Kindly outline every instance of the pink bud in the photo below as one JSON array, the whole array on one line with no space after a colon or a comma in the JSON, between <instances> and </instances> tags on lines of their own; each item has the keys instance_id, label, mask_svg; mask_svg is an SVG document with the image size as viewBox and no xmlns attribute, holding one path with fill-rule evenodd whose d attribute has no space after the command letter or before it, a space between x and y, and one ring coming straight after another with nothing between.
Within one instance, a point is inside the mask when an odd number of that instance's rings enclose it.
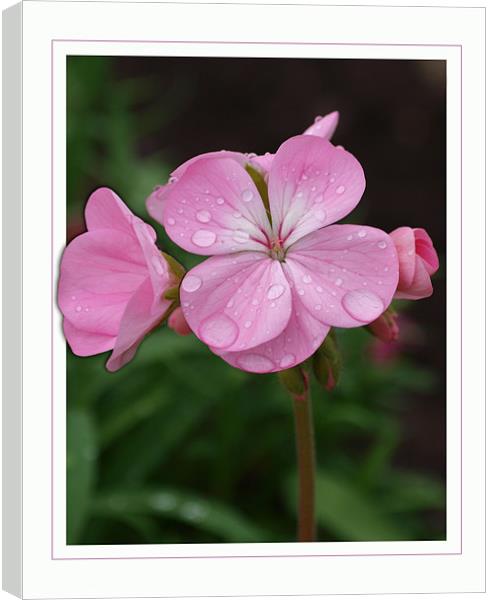
<instances>
[{"instance_id":1,"label":"pink bud","mask_svg":"<svg viewBox=\"0 0 491 600\"><path fill-rule=\"evenodd\" d=\"M397 315L393 310L389 308L374 321L367 326L371 333L384 342L393 342L398 340L399 336L399 327L396 319Z\"/></svg>"},{"instance_id":2,"label":"pink bud","mask_svg":"<svg viewBox=\"0 0 491 600\"><path fill-rule=\"evenodd\" d=\"M183 336L188 335L192 332L185 318L181 307L177 307L171 314L168 319L168 326L173 330L179 335Z\"/></svg>"}]
</instances>

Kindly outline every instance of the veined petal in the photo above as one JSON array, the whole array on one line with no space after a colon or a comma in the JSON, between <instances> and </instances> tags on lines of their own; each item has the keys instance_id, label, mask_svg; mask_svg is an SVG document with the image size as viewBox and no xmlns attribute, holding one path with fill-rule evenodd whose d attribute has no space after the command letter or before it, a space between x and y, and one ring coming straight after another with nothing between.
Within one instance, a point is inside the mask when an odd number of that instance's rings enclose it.
<instances>
[{"instance_id":1,"label":"veined petal","mask_svg":"<svg viewBox=\"0 0 491 600\"><path fill-rule=\"evenodd\" d=\"M180 290L180 298L186 320L196 336L213 349L230 351L245 350L277 337L287 325L291 315L291 292L280 263L261 253L245 252L229 256L210 258L188 272L182 282Z\"/></svg>"},{"instance_id":2,"label":"veined petal","mask_svg":"<svg viewBox=\"0 0 491 600\"><path fill-rule=\"evenodd\" d=\"M132 221L135 217L115 192L110 189L105 187L101 187L96 190L90 195L85 208L85 219L88 230L93 231L100 229L110 229L119 231L130 235L132 231Z\"/></svg>"},{"instance_id":3,"label":"veined petal","mask_svg":"<svg viewBox=\"0 0 491 600\"><path fill-rule=\"evenodd\" d=\"M127 364L134 356L139 345L147 333L157 326L164 315L165 311L169 308L171 301L160 298L156 306L154 299L154 293L152 283L149 276L136 291L128 303L122 317L119 330L113 351L106 365L109 371L115 371Z\"/></svg>"},{"instance_id":4,"label":"veined petal","mask_svg":"<svg viewBox=\"0 0 491 600\"><path fill-rule=\"evenodd\" d=\"M343 149L334 146L326 140L312 135L305 135L291 138L282 144L275 156L269 177L268 189L274 233L283 243L285 247L291 246L295 241L312 232L341 219L352 211L359 201L365 188L365 180L362 167L353 155Z\"/></svg>"},{"instance_id":5,"label":"veined petal","mask_svg":"<svg viewBox=\"0 0 491 600\"><path fill-rule=\"evenodd\" d=\"M310 127L305 130L304 135L311 135L316 136L330 140L332 137L337 127L339 119L339 111L335 111L328 114L323 117L317 117L314 123Z\"/></svg>"},{"instance_id":6,"label":"veined petal","mask_svg":"<svg viewBox=\"0 0 491 600\"><path fill-rule=\"evenodd\" d=\"M239 165L245 166L247 159L246 155L238 152L228 151L223 150L205 153L194 157L186 161L171 173L171 179L178 180L185 172L189 166L202 159L209 158L229 158L235 160ZM172 184L168 183L157 187L146 200L146 206L149 213L155 220L162 224L164 223L163 211L166 198L172 188Z\"/></svg>"},{"instance_id":7,"label":"veined petal","mask_svg":"<svg viewBox=\"0 0 491 600\"><path fill-rule=\"evenodd\" d=\"M274 339L246 351L232 352L226 352L214 351L231 365L246 371L257 373L270 373L290 368L303 362L313 354L324 340L329 331L329 326L312 317L309 312L305 310L298 296L294 293L292 297L292 312L288 324L282 333Z\"/></svg>"},{"instance_id":8,"label":"veined petal","mask_svg":"<svg viewBox=\"0 0 491 600\"><path fill-rule=\"evenodd\" d=\"M78 329L66 318L63 319L63 330L67 341L73 353L78 356L90 356L105 352L113 348L117 337L100 333L94 333Z\"/></svg>"},{"instance_id":9,"label":"veined petal","mask_svg":"<svg viewBox=\"0 0 491 600\"><path fill-rule=\"evenodd\" d=\"M261 198L253 181L244 168L232 159L212 159L199 160L190 165L180 179L173 184L172 192L167 196L163 212L166 231L170 238L181 247L193 253L205 255L225 254L247 250L264 250L268 248L270 232L270 225Z\"/></svg>"},{"instance_id":10,"label":"veined petal","mask_svg":"<svg viewBox=\"0 0 491 600\"><path fill-rule=\"evenodd\" d=\"M387 308L393 297L398 281L398 262L396 250L390 236L381 230L370 227L347 225L333 225L313 233L300 240L289 249L286 257L285 266L294 283L295 291L299 296L304 307L316 318L326 324L341 327L356 327L373 321Z\"/></svg>"}]
</instances>

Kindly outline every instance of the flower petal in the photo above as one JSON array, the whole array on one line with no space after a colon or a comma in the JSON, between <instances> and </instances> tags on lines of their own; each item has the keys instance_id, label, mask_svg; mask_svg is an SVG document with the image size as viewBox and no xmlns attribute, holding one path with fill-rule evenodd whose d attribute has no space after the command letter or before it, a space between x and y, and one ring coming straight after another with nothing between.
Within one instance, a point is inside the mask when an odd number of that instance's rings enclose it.
<instances>
[{"instance_id":1,"label":"flower petal","mask_svg":"<svg viewBox=\"0 0 491 600\"><path fill-rule=\"evenodd\" d=\"M433 288L430 275L428 272L424 262L420 256L416 256L414 264L415 264L414 277L409 287L398 290L395 294L395 298L402 299L416 300L429 297L433 292Z\"/></svg>"},{"instance_id":2,"label":"flower petal","mask_svg":"<svg viewBox=\"0 0 491 600\"><path fill-rule=\"evenodd\" d=\"M312 317L305 309L296 294L292 294L292 311L290 319L286 328L279 336L272 340L246 351L217 353L229 364L245 371L260 373L274 372L290 368L303 362L313 354L324 340L329 331L329 326Z\"/></svg>"},{"instance_id":3,"label":"flower petal","mask_svg":"<svg viewBox=\"0 0 491 600\"><path fill-rule=\"evenodd\" d=\"M85 207L85 219L88 230L92 231L100 229L112 229L120 231L127 234L131 234L132 228L131 222L134 216L117 194L107 187L97 188L90 196Z\"/></svg>"},{"instance_id":4,"label":"flower petal","mask_svg":"<svg viewBox=\"0 0 491 600\"><path fill-rule=\"evenodd\" d=\"M173 184L173 190L167 197L164 208L164 225L170 238L181 247L196 254L213 255L245 250L264 250L268 248L268 237L270 227L261 198L253 181L246 171L236 161L229 159L202 159L189 166L180 180Z\"/></svg>"},{"instance_id":5,"label":"flower petal","mask_svg":"<svg viewBox=\"0 0 491 600\"><path fill-rule=\"evenodd\" d=\"M269 177L269 198L274 231L287 247L302 237L342 218L352 211L359 201L365 188L365 180L363 170L356 158L348 152L334 146L326 140L312 135L304 135L289 139L281 146L275 156Z\"/></svg>"},{"instance_id":6,"label":"flower petal","mask_svg":"<svg viewBox=\"0 0 491 600\"><path fill-rule=\"evenodd\" d=\"M376 228L347 225L334 225L313 233L302 239L289 249L286 258L285 265L294 283L296 293L300 296L303 306L316 318L326 324L341 327L356 327L373 321L385 310L392 300L398 281L398 260L394 245L389 235Z\"/></svg>"},{"instance_id":7,"label":"flower petal","mask_svg":"<svg viewBox=\"0 0 491 600\"><path fill-rule=\"evenodd\" d=\"M90 356L111 350L114 346L116 340L115 336L89 332L82 330L76 328L66 317L63 321L63 330L68 343L73 353L78 356Z\"/></svg>"},{"instance_id":8,"label":"flower petal","mask_svg":"<svg viewBox=\"0 0 491 600\"><path fill-rule=\"evenodd\" d=\"M399 287L406 288L411 286L415 275L416 263L416 256L415 237L412 228L408 227L400 227L393 231L390 235L395 245L399 259Z\"/></svg>"},{"instance_id":9,"label":"flower petal","mask_svg":"<svg viewBox=\"0 0 491 600\"><path fill-rule=\"evenodd\" d=\"M312 125L306 130L305 129L304 135L311 135L320 137L325 138L330 141L337 127L339 119L339 111L335 111L328 114L323 117L317 117Z\"/></svg>"},{"instance_id":10,"label":"flower petal","mask_svg":"<svg viewBox=\"0 0 491 600\"><path fill-rule=\"evenodd\" d=\"M170 180L178 180L185 172L189 166L204 158L230 158L236 161L243 166L247 163L247 157L243 153L222 150L205 153L194 157L186 161L171 173ZM166 198L169 192L172 188L172 183L157 186L147 199L146 204L147 210L152 217L157 221L162 224L164 223L163 218L163 210Z\"/></svg>"},{"instance_id":11,"label":"flower petal","mask_svg":"<svg viewBox=\"0 0 491 600\"><path fill-rule=\"evenodd\" d=\"M193 331L204 343L213 348L230 351L245 350L272 339L279 335L287 325L291 314L291 292L279 261L275 261L261 253L246 252L228 256L210 258L188 272L181 284L180 293L181 302L186 320Z\"/></svg>"},{"instance_id":12,"label":"flower petal","mask_svg":"<svg viewBox=\"0 0 491 600\"><path fill-rule=\"evenodd\" d=\"M439 262L438 255L433 245L431 238L425 230L421 228L414 228L416 254L422 258L425 263L430 276L434 275L439 267Z\"/></svg>"},{"instance_id":13,"label":"flower petal","mask_svg":"<svg viewBox=\"0 0 491 600\"><path fill-rule=\"evenodd\" d=\"M77 236L65 249L61 262L58 295L58 303L64 315L76 329L116 337L121 318L129 299L147 276L148 272L138 240L119 231L100 229Z\"/></svg>"},{"instance_id":14,"label":"flower petal","mask_svg":"<svg viewBox=\"0 0 491 600\"><path fill-rule=\"evenodd\" d=\"M155 305L153 287L149 276L141 285L129 301L122 317L119 330L113 351L106 365L108 371L116 371L129 362L134 356L139 345L147 333L157 326L162 319L166 310L170 307L171 301L160 298L157 305Z\"/></svg>"}]
</instances>

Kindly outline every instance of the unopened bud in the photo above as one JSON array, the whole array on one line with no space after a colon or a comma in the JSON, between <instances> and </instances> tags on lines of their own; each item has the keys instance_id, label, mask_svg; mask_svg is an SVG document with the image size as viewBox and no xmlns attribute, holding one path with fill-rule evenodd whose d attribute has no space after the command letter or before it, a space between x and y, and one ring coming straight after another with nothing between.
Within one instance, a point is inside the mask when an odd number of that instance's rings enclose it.
<instances>
[{"instance_id":1,"label":"unopened bud","mask_svg":"<svg viewBox=\"0 0 491 600\"><path fill-rule=\"evenodd\" d=\"M174 258L165 252L161 252L168 265L171 273L172 273L178 282L180 282L184 276L186 272L185 268Z\"/></svg>"},{"instance_id":2,"label":"unopened bud","mask_svg":"<svg viewBox=\"0 0 491 600\"><path fill-rule=\"evenodd\" d=\"M334 330L333 329L325 339L314 355L313 360L313 369L315 377L324 388L330 391L335 387L339 379L341 367L341 361L335 338Z\"/></svg>"},{"instance_id":3,"label":"unopened bud","mask_svg":"<svg viewBox=\"0 0 491 600\"><path fill-rule=\"evenodd\" d=\"M308 391L308 380L307 375L299 365L295 367L278 372L278 376L282 384L287 390L290 393L297 399L301 399Z\"/></svg>"},{"instance_id":4,"label":"unopened bud","mask_svg":"<svg viewBox=\"0 0 491 600\"><path fill-rule=\"evenodd\" d=\"M390 306L384 313L366 327L373 335L384 342L390 342L397 341L399 337L399 328L397 322L397 314Z\"/></svg>"},{"instance_id":5,"label":"unopened bud","mask_svg":"<svg viewBox=\"0 0 491 600\"><path fill-rule=\"evenodd\" d=\"M168 319L168 326L178 334L183 336L188 335L192 332L184 316L183 311L181 307L177 307L171 314Z\"/></svg>"}]
</instances>

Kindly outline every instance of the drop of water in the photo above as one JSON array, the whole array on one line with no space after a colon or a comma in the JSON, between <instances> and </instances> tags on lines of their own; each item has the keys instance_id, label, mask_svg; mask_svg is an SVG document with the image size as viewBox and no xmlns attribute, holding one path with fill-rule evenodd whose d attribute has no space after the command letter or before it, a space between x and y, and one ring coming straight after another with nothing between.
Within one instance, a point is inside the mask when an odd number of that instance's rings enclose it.
<instances>
[{"instance_id":1,"label":"drop of water","mask_svg":"<svg viewBox=\"0 0 491 600\"><path fill-rule=\"evenodd\" d=\"M341 185L336 188L336 193L339 195L343 194L345 190L345 187Z\"/></svg>"},{"instance_id":2,"label":"drop of water","mask_svg":"<svg viewBox=\"0 0 491 600\"><path fill-rule=\"evenodd\" d=\"M279 362L281 368L287 368L291 366L295 361L295 356L292 354L286 354L281 358L280 363Z\"/></svg>"},{"instance_id":3,"label":"drop of water","mask_svg":"<svg viewBox=\"0 0 491 600\"><path fill-rule=\"evenodd\" d=\"M223 205L224 203L224 199L221 197L220 197L216 199L216 203L219 205Z\"/></svg>"},{"instance_id":4,"label":"drop of water","mask_svg":"<svg viewBox=\"0 0 491 600\"><path fill-rule=\"evenodd\" d=\"M337 278L335 281L335 285L339 287L340 286L342 285L343 281L341 278Z\"/></svg>"},{"instance_id":5,"label":"drop of water","mask_svg":"<svg viewBox=\"0 0 491 600\"><path fill-rule=\"evenodd\" d=\"M307 274L308 275L304 275L302 279L304 283L308 284L312 282L312 280L311 276Z\"/></svg>"},{"instance_id":6,"label":"drop of water","mask_svg":"<svg viewBox=\"0 0 491 600\"><path fill-rule=\"evenodd\" d=\"M174 218L170 217L167 219L167 223L172 226L173 225L175 225L175 221L176 222Z\"/></svg>"},{"instance_id":7,"label":"drop of water","mask_svg":"<svg viewBox=\"0 0 491 600\"><path fill-rule=\"evenodd\" d=\"M305 293L306 292L302 289L299 289L298 292L300 296L303 296Z\"/></svg>"},{"instance_id":8,"label":"drop of water","mask_svg":"<svg viewBox=\"0 0 491 600\"><path fill-rule=\"evenodd\" d=\"M244 327L247 329L251 327L252 323L250 320L249 320L244 323Z\"/></svg>"},{"instance_id":9,"label":"drop of water","mask_svg":"<svg viewBox=\"0 0 491 600\"><path fill-rule=\"evenodd\" d=\"M361 238L362 238L366 237L367 233L365 230L360 230L358 233L358 237Z\"/></svg>"},{"instance_id":10,"label":"drop of water","mask_svg":"<svg viewBox=\"0 0 491 600\"><path fill-rule=\"evenodd\" d=\"M196 213L196 218L199 222L204 223L208 223L211 219L211 215L209 211L205 210L201 210Z\"/></svg>"},{"instance_id":11,"label":"drop of water","mask_svg":"<svg viewBox=\"0 0 491 600\"><path fill-rule=\"evenodd\" d=\"M335 179L335 177L330 177L329 181L330 183L334 183Z\"/></svg>"},{"instance_id":12,"label":"drop of water","mask_svg":"<svg viewBox=\"0 0 491 600\"><path fill-rule=\"evenodd\" d=\"M285 289L283 285L281 284L274 284L269 287L267 294L267 298L270 300L274 300L277 299L284 293Z\"/></svg>"},{"instance_id":13,"label":"drop of water","mask_svg":"<svg viewBox=\"0 0 491 600\"><path fill-rule=\"evenodd\" d=\"M179 208L177 212L179 213L177 214L183 214L183 209L181 208Z\"/></svg>"},{"instance_id":14,"label":"drop of water","mask_svg":"<svg viewBox=\"0 0 491 600\"><path fill-rule=\"evenodd\" d=\"M318 304L314 306L314 309L318 311L321 310L321 306L322 305Z\"/></svg>"},{"instance_id":15,"label":"drop of water","mask_svg":"<svg viewBox=\"0 0 491 600\"><path fill-rule=\"evenodd\" d=\"M71 296L71 299L74 300L76 299L76 296Z\"/></svg>"},{"instance_id":16,"label":"drop of water","mask_svg":"<svg viewBox=\"0 0 491 600\"><path fill-rule=\"evenodd\" d=\"M81 312L82 308L80 305L78 305L75 310L77 311L75 312Z\"/></svg>"},{"instance_id":17,"label":"drop of water","mask_svg":"<svg viewBox=\"0 0 491 600\"><path fill-rule=\"evenodd\" d=\"M317 292L321 293L323 292L323 288L321 286L317 286L316 289Z\"/></svg>"},{"instance_id":18,"label":"drop of water","mask_svg":"<svg viewBox=\"0 0 491 600\"><path fill-rule=\"evenodd\" d=\"M323 119L323 117L319 115L320 116L316 116L314 122L317 123Z\"/></svg>"},{"instance_id":19,"label":"drop of water","mask_svg":"<svg viewBox=\"0 0 491 600\"><path fill-rule=\"evenodd\" d=\"M342 300L342 304L345 310L355 319L362 322L369 323L378 317L383 310L383 302L380 297L373 293L365 290L355 290L347 293Z\"/></svg>"},{"instance_id":20,"label":"drop of water","mask_svg":"<svg viewBox=\"0 0 491 600\"><path fill-rule=\"evenodd\" d=\"M211 316L202 323L199 329L200 338L207 344L214 348L225 348L230 346L237 338L239 331L237 324L230 318L224 314L218 313Z\"/></svg>"},{"instance_id":21,"label":"drop of water","mask_svg":"<svg viewBox=\"0 0 491 600\"><path fill-rule=\"evenodd\" d=\"M153 256L151 260L152 264L152 265L154 269L158 275L163 275L164 273L164 269L158 257L157 256Z\"/></svg>"},{"instance_id":22,"label":"drop of water","mask_svg":"<svg viewBox=\"0 0 491 600\"><path fill-rule=\"evenodd\" d=\"M386 266L385 268L384 266L384 270L383 268L384 272L388 272L389 268Z\"/></svg>"},{"instance_id":23,"label":"drop of water","mask_svg":"<svg viewBox=\"0 0 491 600\"><path fill-rule=\"evenodd\" d=\"M182 283L182 287L184 291L191 293L197 291L201 287L202 283L201 278L195 275L191 274L187 274Z\"/></svg>"},{"instance_id":24,"label":"drop of water","mask_svg":"<svg viewBox=\"0 0 491 600\"><path fill-rule=\"evenodd\" d=\"M255 297L252 302L252 305L256 306L260 303L259 302Z\"/></svg>"},{"instance_id":25,"label":"drop of water","mask_svg":"<svg viewBox=\"0 0 491 600\"><path fill-rule=\"evenodd\" d=\"M351 241L353 238L352 234L351 236L350 234L347 238L348 241Z\"/></svg>"},{"instance_id":26,"label":"drop of water","mask_svg":"<svg viewBox=\"0 0 491 600\"><path fill-rule=\"evenodd\" d=\"M206 230L197 230L192 236L191 240L196 246L203 247L208 247L215 243L216 239L216 235L214 232Z\"/></svg>"},{"instance_id":27,"label":"drop of water","mask_svg":"<svg viewBox=\"0 0 491 600\"><path fill-rule=\"evenodd\" d=\"M233 235L233 240L238 243L246 243L249 239L250 237L248 233L242 230L236 230Z\"/></svg>"},{"instance_id":28,"label":"drop of water","mask_svg":"<svg viewBox=\"0 0 491 600\"><path fill-rule=\"evenodd\" d=\"M377 246L381 249L385 249L387 246L386 242L385 241L382 241L378 242Z\"/></svg>"},{"instance_id":29,"label":"drop of water","mask_svg":"<svg viewBox=\"0 0 491 600\"><path fill-rule=\"evenodd\" d=\"M241 218L242 216L243 215L239 212L234 212L233 215L234 218Z\"/></svg>"},{"instance_id":30,"label":"drop of water","mask_svg":"<svg viewBox=\"0 0 491 600\"><path fill-rule=\"evenodd\" d=\"M250 202L253 198L254 197L253 192L249 189L247 189L242 192L242 200L247 203L248 202Z\"/></svg>"},{"instance_id":31,"label":"drop of water","mask_svg":"<svg viewBox=\"0 0 491 600\"><path fill-rule=\"evenodd\" d=\"M177 182L178 178L175 176L171 176L168 181L168 183L172 184L176 182Z\"/></svg>"},{"instance_id":32,"label":"drop of water","mask_svg":"<svg viewBox=\"0 0 491 600\"><path fill-rule=\"evenodd\" d=\"M233 307L234 303L234 300L232 299L230 299L227 304L226 307L229 308Z\"/></svg>"},{"instance_id":33,"label":"drop of water","mask_svg":"<svg viewBox=\"0 0 491 600\"><path fill-rule=\"evenodd\" d=\"M318 210L314 212L315 217L320 221L324 221L326 217L326 215L324 211L322 210Z\"/></svg>"},{"instance_id":34,"label":"drop of water","mask_svg":"<svg viewBox=\"0 0 491 600\"><path fill-rule=\"evenodd\" d=\"M262 373L267 372L274 369L274 363L267 357L262 355L256 354L246 354L239 357L237 361L238 365L244 370L253 372Z\"/></svg>"}]
</instances>

